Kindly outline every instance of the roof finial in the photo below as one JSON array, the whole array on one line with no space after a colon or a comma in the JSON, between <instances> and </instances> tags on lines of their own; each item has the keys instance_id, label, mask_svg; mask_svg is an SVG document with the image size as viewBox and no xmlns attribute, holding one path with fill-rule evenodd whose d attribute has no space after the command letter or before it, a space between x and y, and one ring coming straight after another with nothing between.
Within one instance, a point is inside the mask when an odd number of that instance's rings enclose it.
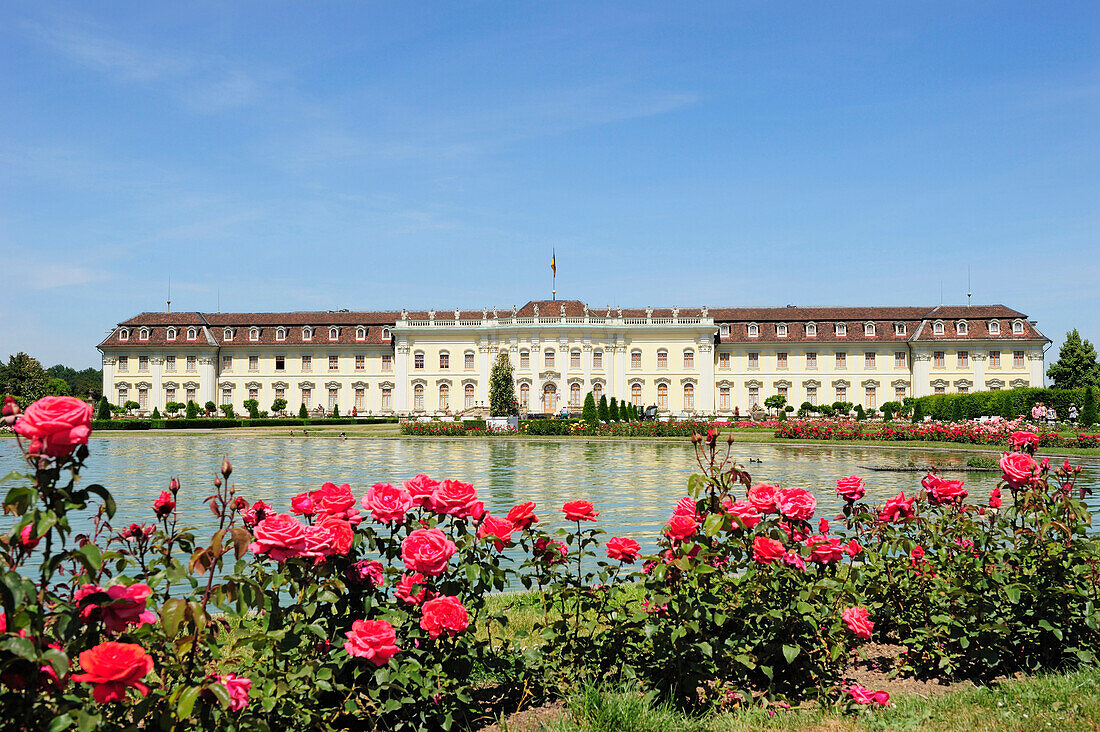
<instances>
[{"instance_id":1,"label":"roof finial","mask_svg":"<svg viewBox=\"0 0 1100 732\"><path fill-rule=\"evenodd\" d=\"M971 304L971 299L972 295L971 288L971 267L968 263L968 281L967 304L968 309Z\"/></svg>"},{"instance_id":2,"label":"roof finial","mask_svg":"<svg viewBox=\"0 0 1100 732\"><path fill-rule=\"evenodd\" d=\"M171 314L171 277L169 274L168 281L167 306L167 312Z\"/></svg>"}]
</instances>

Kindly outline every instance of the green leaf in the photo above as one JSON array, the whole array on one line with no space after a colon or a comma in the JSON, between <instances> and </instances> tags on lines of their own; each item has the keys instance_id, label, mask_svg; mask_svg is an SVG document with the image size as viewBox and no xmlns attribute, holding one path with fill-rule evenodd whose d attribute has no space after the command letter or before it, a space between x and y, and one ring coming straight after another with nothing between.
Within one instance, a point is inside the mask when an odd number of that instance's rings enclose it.
<instances>
[{"instance_id":1,"label":"green leaf","mask_svg":"<svg viewBox=\"0 0 1100 732\"><path fill-rule=\"evenodd\" d=\"M187 687L181 691L177 705L177 718L181 720L190 718L195 704L201 691L201 687Z\"/></svg>"},{"instance_id":2,"label":"green leaf","mask_svg":"<svg viewBox=\"0 0 1100 732\"><path fill-rule=\"evenodd\" d=\"M35 650L32 643L29 639L14 635L10 634L0 640L0 650L7 650L27 660L35 660L36 656Z\"/></svg>"},{"instance_id":3,"label":"green leaf","mask_svg":"<svg viewBox=\"0 0 1100 732\"><path fill-rule=\"evenodd\" d=\"M66 713L54 718L49 727L48 728L48 732L60 732L68 728L73 724L73 720L70 714Z\"/></svg>"},{"instance_id":4,"label":"green leaf","mask_svg":"<svg viewBox=\"0 0 1100 732\"><path fill-rule=\"evenodd\" d=\"M180 624L183 618L186 607L185 601L179 598L170 598L163 604L160 612L162 624L166 634L171 638L177 634Z\"/></svg>"},{"instance_id":5,"label":"green leaf","mask_svg":"<svg viewBox=\"0 0 1100 732\"><path fill-rule=\"evenodd\" d=\"M712 537L719 533L723 526L724 522L724 517L721 515L716 513L708 516L705 520L703 526L703 533L708 536Z\"/></svg>"},{"instance_id":6,"label":"green leaf","mask_svg":"<svg viewBox=\"0 0 1100 732\"><path fill-rule=\"evenodd\" d=\"M223 709L228 708L230 701L229 691L225 685L219 682L215 682L210 684L207 688L216 698Z\"/></svg>"},{"instance_id":7,"label":"green leaf","mask_svg":"<svg viewBox=\"0 0 1100 732\"><path fill-rule=\"evenodd\" d=\"M85 556L90 566L97 572L102 568L102 559L100 551L96 544L90 541L80 547L78 551Z\"/></svg>"},{"instance_id":8,"label":"green leaf","mask_svg":"<svg viewBox=\"0 0 1100 732\"><path fill-rule=\"evenodd\" d=\"M783 644L782 649L783 654L788 664L793 663L794 659L800 654L800 647Z\"/></svg>"}]
</instances>

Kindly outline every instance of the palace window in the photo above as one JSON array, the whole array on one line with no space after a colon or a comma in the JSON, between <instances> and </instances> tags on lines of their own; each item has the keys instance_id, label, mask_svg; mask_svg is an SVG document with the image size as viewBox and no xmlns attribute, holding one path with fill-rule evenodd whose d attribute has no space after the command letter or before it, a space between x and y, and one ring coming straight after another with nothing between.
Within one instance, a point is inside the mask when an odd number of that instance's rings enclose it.
<instances>
[{"instance_id":1,"label":"palace window","mask_svg":"<svg viewBox=\"0 0 1100 732\"><path fill-rule=\"evenodd\" d=\"M281 372L285 371L285 356L281 355L276 355L274 358L276 372Z\"/></svg>"},{"instance_id":2,"label":"palace window","mask_svg":"<svg viewBox=\"0 0 1100 732\"><path fill-rule=\"evenodd\" d=\"M817 327L815 323L810 323L805 326L805 335L808 337L816 337L817 333Z\"/></svg>"},{"instance_id":3,"label":"palace window","mask_svg":"<svg viewBox=\"0 0 1100 732\"><path fill-rule=\"evenodd\" d=\"M449 369L449 352L441 352L439 355L439 370L445 370Z\"/></svg>"},{"instance_id":4,"label":"palace window","mask_svg":"<svg viewBox=\"0 0 1100 732\"><path fill-rule=\"evenodd\" d=\"M176 370L176 359L175 355L165 356L165 370L173 372Z\"/></svg>"},{"instance_id":5,"label":"palace window","mask_svg":"<svg viewBox=\"0 0 1100 732\"><path fill-rule=\"evenodd\" d=\"M275 399L281 399L285 400L285 388L281 387L276 387L274 391Z\"/></svg>"},{"instance_id":6,"label":"palace window","mask_svg":"<svg viewBox=\"0 0 1100 732\"><path fill-rule=\"evenodd\" d=\"M839 351L835 353L835 368L840 369L846 369L846 352Z\"/></svg>"},{"instance_id":7,"label":"palace window","mask_svg":"<svg viewBox=\"0 0 1100 732\"><path fill-rule=\"evenodd\" d=\"M328 388L328 409L330 413L338 406L338 390L334 388Z\"/></svg>"},{"instance_id":8,"label":"palace window","mask_svg":"<svg viewBox=\"0 0 1100 732\"><path fill-rule=\"evenodd\" d=\"M228 405L232 404L232 390L228 388L223 388L221 391L221 405Z\"/></svg>"},{"instance_id":9,"label":"palace window","mask_svg":"<svg viewBox=\"0 0 1100 732\"><path fill-rule=\"evenodd\" d=\"M602 369L603 367L602 363L603 359L603 350L594 350L592 358L593 360L593 368L598 369Z\"/></svg>"},{"instance_id":10,"label":"palace window","mask_svg":"<svg viewBox=\"0 0 1100 732\"><path fill-rule=\"evenodd\" d=\"M312 372L312 357L309 355L305 355L301 357L301 372Z\"/></svg>"},{"instance_id":11,"label":"palace window","mask_svg":"<svg viewBox=\"0 0 1100 732\"><path fill-rule=\"evenodd\" d=\"M139 331L139 340L146 341L149 339L149 334L150 332L148 328L141 328Z\"/></svg>"},{"instance_id":12,"label":"palace window","mask_svg":"<svg viewBox=\"0 0 1100 732\"><path fill-rule=\"evenodd\" d=\"M730 406L730 389L727 385L719 388L719 408L722 410L729 410Z\"/></svg>"},{"instance_id":13,"label":"palace window","mask_svg":"<svg viewBox=\"0 0 1100 732\"><path fill-rule=\"evenodd\" d=\"M945 351L935 351L933 354L933 367L938 368L945 368Z\"/></svg>"},{"instance_id":14,"label":"palace window","mask_svg":"<svg viewBox=\"0 0 1100 732\"><path fill-rule=\"evenodd\" d=\"M1017 320L1013 322L1012 330L1014 334L1022 334L1024 331L1024 325L1021 320Z\"/></svg>"},{"instance_id":15,"label":"palace window","mask_svg":"<svg viewBox=\"0 0 1100 732\"><path fill-rule=\"evenodd\" d=\"M663 350L659 350L657 353L657 369L668 369L668 356L667 351Z\"/></svg>"},{"instance_id":16,"label":"palace window","mask_svg":"<svg viewBox=\"0 0 1100 732\"><path fill-rule=\"evenodd\" d=\"M595 383L592 389L595 401L598 403L600 399L603 395L603 385L600 383Z\"/></svg>"},{"instance_id":17,"label":"palace window","mask_svg":"<svg viewBox=\"0 0 1100 732\"><path fill-rule=\"evenodd\" d=\"M808 369L817 370L817 352L808 352L805 354L806 364L806 368Z\"/></svg>"},{"instance_id":18,"label":"palace window","mask_svg":"<svg viewBox=\"0 0 1100 732\"><path fill-rule=\"evenodd\" d=\"M906 387L903 385L896 385L895 388L895 400L901 402L906 398Z\"/></svg>"},{"instance_id":19,"label":"palace window","mask_svg":"<svg viewBox=\"0 0 1100 732\"><path fill-rule=\"evenodd\" d=\"M424 387L421 383L414 386L413 395L413 407L414 411L424 411Z\"/></svg>"},{"instance_id":20,"label":"palace window","mask_svg":"<svg viewBox=\"0 0 1100 732\"><path fill-rule=\"evenodd\" d=\"M258 399L258 388L248 388L248 399Z\"/></svg>"},{"instance_id":21,"label":"palace window","mask_svg":"<svg viewBox=\"0 0 1100 732\"><path fill-rule=\"evenodd\" d=\"M475 388L471 383L464 386L464 409L469 409L474 406L475 396Z\"/></svg>"},{"instance_id":22,"label":"palace window","mask_svg":"<svg viewBox=\"0 0 1100 732\"><path fill-rule=\"evenodd\" d=\"M964 384L960 384L956 386L957 390L957 393L962 394L967 394L969 390L968 386Z\"/></svg>"},{"instance_id":23,"label":"palace window","mask_svg":"<svg viewBox=\"0 0 1100 732\"><path fill-rule=\"evenodd\" d=\"M730 328L729 324L722 324L720 327L720 337L723 338L729 337L730 333Z\"/></svg>"},{"instance_id":24,"label":"palace window","mask_svg":"<svg viewBox=\"0 0 1100 732\"><path fill-rule=\"evenodd\" d=\"M872 369L876 368L876 352L865 352L865 369Z\"/></svg>"},{"instance_id":25,"label":"palace window","mask_svg":"<svg viewBox=\"0 0 1100 732\"><path fill-rule=\"evenodd\" d=\"M657 386L657 405L660 410L668 410L668 385L663 383L662 383Z\"/></svg>"},{"instance_id":26,"label":"palace window","mask_svg":"<svg viewBox=\"0 0 1100 732\"><path fill-rule=\"evenodd\" d=\"M944 394L946 391L945 386L941 384L937 384L934 388L934 394Z\"/></svg>"},{"instance_id":27,"label":"palace window","mask_svg":"<svg viewBox=\"0 0 1100 732\"><path fill-rule=\"evenodd\" d=\"M868 386L865 389L865 395L866 407L869 409L877 409L877 392L876 387Z\"/></svg>"},{"instance_id":28,"label":"palace window","mask_svg":"<svg viewBox=\"0 0 1100 732\"><path fill-rule=\"evenodd\" d=\"M355 370L360 371L365 370L365 355L359 354L355 356Z\"/></svg>"},{"instance_id":29,"label":"palace window","mask_svg":"<svg viewBox=\"0 0 1100 732\"><path fill-rule=\"evenodd\" d=\"M636 350L631 352L631 369L642 369L642 354L640 350Z\"/></svg>"},{"instance_id":30,"label":"palace window","mask_svg":"<svg viewBox=\"0 0 1100 732\"><path fill-rule=\"evenodd\" d=\"M684 385L683 390L683 405L685 410L694 410L694 386L689 383Z\"/></svg>"},{"instance_id":31,"label":"palace window","mask_svg":"<svg viewBox=\"0 0 1100 732\"><path fill-rule=\"evenodd\" d=\"M988 352L989 363L991 369L999 369L1001 366L1001 352L998 350L993 350Z\"/></svg>"},{"instance_id":32,"label":"palace window","mask_svg":"<svg viewBox=\"0 0 1100 732\"><path fill-rule=\"evenodd\" d=\"M544 368L549 369L553 369L555 361L555 353L553 348L548 348L544 350Z\"/></svg>"},{"instance_id":33,"label":"palace window","mask_svg":"<svg viewBox=\"0 0 1100 732\"><path fill-rule=\"evenodd\" d=\"M530 369L530 355L528 351L522 350L519 354L519 368L524 369Z\"/></svg>"},{"instance_id":34,"label":"palace window","mask_svg":"<svg viewBox=\"0 0 1100 732\"><path fill-rule=\"evenodd\" d=\"M414 370L423 370L425 367L425 357L422 352L418 352L414 354Z\"/></svg>"},{"instance_id":35,"label":"palace window","mask_svg":"<svg viewBox=\"0 0 1100 732\"><path fill-rule=\"evenodd\" d=\"M381 398L381 409L384 411L390 411L392 408L392 388L388 386L384 386L382 389Z\"/></svg>"},{"instance_id":36,"label":"palace window","mask_svg":"<svg viewBox=\"0 0 1100 732\"><path fill-rule=\"evenodd\" d=\"M520 390L519 402L520 408L526 411L529 405L529 398L530 388L528 384L525 383L520 385Z\"/></svg>"},{"instance_id":37,"label":"palace window","mask_svg":"<svg viewBox=\"0 0 1100 732\"><path fill-rule=\"evenodd\" d=\"M847 333L847 328L846 323L837 323L835 326L835 335L839 337L846 337Z\"/></svg>"},{"instance_id":38,"label":"palace window","mask_svg":"<svg viewBox=\"0 0 1100 732\"><path fill-rule=\"evenodd\" d=\"M138 401L140 409L145 410L148 406L148 388L138 388Z\"/></svg>"},{"instance_id":39,"label":"palace window","mask_svg":"<svg viewBox=\"0 0 1100 732\"><path fill-rule=\"evenodd\" d=\"M748 369L759 369L759 352L750 352L747 354L748 358Z\"/></svg>"},{"instance_id":40,"label":"palace window","mask_svg":"<svg viewBox=\"0 0 1100 732\"><path fill-rule=\"evenodd\" d=\"M864 324L864 333L865 337L874 337L876 334L876 328L874 324L870 322Z\"/></svg>"},{"instance_id":41,"label":"palace window","mask_svg":"<svg viewBox=\"0 0 1100 732\"><path fill-rule=\"evenodd\" d=\"M186 356L186 369L189 373L197 370L197 357L193 356Z\"/></svg>"},{"instance_id":42,"label":"palace window","mask_svg":"<svg viewBox=\"0 0 1100 732\"><path fill-rule=\"evenodd\" d=\"M138 372L148 372L149 368L149 360L147 356L139 356L138 361Z\"/></svg>"},{"instance_id":43,"label":"palace window","mask_svg":"<svg viewBox=\"0 0 1100 732\"><path fill-rule=\"evenodd\" d=\"M168 328L166 332L166 337L168 341L175 341L177 337L178 332L176 328Z\"/></svg>"},{"instance_id":44,"label":"palace window","mask_svg":"<svg viewBox=\"0 0 1100 732\"><path fill-rule=\"evenodd\" d=\"M384 372L391 372L393 369L393 358L391 354L382 354L381 359L381 370Z\"/></svg>"},{"instance_id":45,"label":"palace window","mask_svg":"<svg viewBox=\"0 0 1100 732\"><path fill-rule=\"evenodd\" d=\"M475 360L474 354L472 351L464 352L464 366L465 370L473 370L475 366L474 362Z\"/></svg>"},{"instance_id":46,"label":"palace window","mask_svg":"<svg viewBox=\"0 0 1100 732\"><path fill-rule=\"evenodd\" d=\"M338 371L339 367L339 360L338 356L330 355L328 358L328 371Z\"/></svg>"},{"instance_id":47,"label":"palace window","mask_svg":"<svg viewBox=\"0 0 1100 732\"><path fill-rule=\"evenodd\" d=\"M957 334L962 335L968 334L968 323L965 321L958 321L956 324L956 330Z\"/></svg>"},{"instance_id":48,"label":"palace window","mask_svg":"<svg viewBox=\"0 0 1100 732\"><path fill-rule=\"evenodd\" d=\"M637 407L641 407L643 403L642 392L642 385L636 383L631 386L631 403Z\"/></svg>"},{"instance_id":49,"label":"palace window","mask_svg":"<svg viewBox=\"0 0 1100 732\"><path fill-rule=\"evenodd\" d=\"M1013 368L1024 368L1024 351L1018 350L1013 352Z\"/></svg>"},{"instance_id":50,"label":"palace window","mask_svg":"<svg viewBox=\"0 0 1100 732\"><path fill-rule=\"evenodd\" d=\"M747 333L748 337L759 337L759 327L757 324L753 323L747 326Z\"/></svg>"},{"instance_id":51,"label":"palace window","mask_svg":"<svg viewBox=\"0 0 1100 732\"><path fill-rule=\"evenodd\" d=\"M835 401L839 401L842 402L846 401L846 394L847 394L845 386L835 386Z\"/></svg>"},{"instance_id":52,"label":"palace window","mask_svg":"<svg viewBox=\"0 0 1100 732\"><path fill-rule=\"evenodd\" d=\"M196 388L187 388L185 392L186 396L185 396L187 403L191 403L195 401L196 397Z\"/></svg>"},{"instance_id":53,"label":"palace window","mask_svg":"<svg viewBox=\"0 0 1100 732\"><path fill-rule=\"evenodd\" d=\"M279 327L276 331L276 341L284 341L286 337L286 328Z\"/></svg>"},{"instance_id":54,"label":"palace window","mask_svg":"<svg viewBox=\"0 0 1100 732\"><path fill-rule=\"evenodd\" d=\"M933 323L933 335L942 335L944 332L944 325L942 321L937 321Z\"/></svg>"},{"instance_id":55,"label":"palace window","mask_svg":"<svg viewBox=\"0 0 1100 732\"><path fill-rule=\"evenodd\" d=\"M222 356L222 372L231 372L233 363L233 356Z\"/></svg>"},{"instance_id":56,"label":"palace window","mask_svg":"<svg viewBox=\"0 0 1100 732\"><path fill-rule=\"evenodd\" d=\"M777 369L785 370L788 366L788 354L785 352L777 352L776 355Z\"/></svg>"},{"instance_id":57,"label":"palace window","mask_svg":"<svg viewBox=\"0 0 1100 732\"><path fill-rule=\"evenodd\" d=\"M994 320L989 322L988 327L989 333L992 335L1000 335L1000 325L999 321Z\"/></svg>"},{"instance_id":58,"label":"palace window","mask_svg":"<svg viewBox=\"0 0 1100 732\"><path fill-rule=\"evenodd\" d=\"M362 341L366 339L367 329L359 325L356 330L356 341Z\"/></svg>"},{"instance_id":59,"label":"palace window","mask_svg":"<svg viewBox=\"0 0 1100 732\"><path fill-rule=\"evenodd\" d=\"M449 387L445 384L439 385L439 409L444 411L449 410Z\"/></svg>"},{"instance_id":60,"label":"palace window","mask_svg":"<svg viewBox=\"0 0 1100 732\"><path fill-rule=\"evenodd\" d=\"M581 369L581 351L575 350L570 352L570 369Z\"/></svg>"},{"instance_id":61,"label":"palace window","mask_svg":"<svg viewBox=\"0 0 1100 732\"><path fill-rule=\"evenodd\" d=\"M232 341L234 333L232 328L225 328L223 331L223 336L225 341Z\"/></svg>"},{"instance_id":62,"label":"palace window","mask_svg":"<svg viewBox=\"0 0 1100 732\"><path fill-rule=\"evenodd\" d=\"M730 353L720 353L718 357L718 365L719 369L724 370L729 370L731 365Z\"/></svg>"},{"instance_id":63,"label":"palace window","mask_svg":"<svg viewBox=\"0 0 1100 732\"><path fill-rule=\"evenodd\" d=\"M905 323L895 323L894 330L896 336L902 336L906 334L907 330Z\"/></svg>"},{"instance_id":64,"label":"palace window","mask_svg":"<svg viewBox=\"0 0 1100 732\"><path fill-rule=\"evenodd\" d=\"M788 387L784 385L779 385L777 388L777 395L782 397L786 399L788 395Z\"/></svg>"},{"instance_id":65,"label":"palace window","mask_svg":"<svg viewBox=\"0 0 1100 732\"><path fill-rule=\"evenodd\" d=\"M570 384L570 408L579 408L581 405L581 389L580 384L576 383Z\"/></svg>"},{"instance_id":66,"label":"palace window","mask_svg":"<svg viewBox=\"0 0 1100 732\"><path fill-rule=\"evenodd\" d=\"M339 336L339 332L338 328L334 327L330 327L329 332L329 340L334 341L338 340Z\"/></svg>"},{"instance_id":67,"label":"palace window","mask_svg":"<svg viewBox=\"0 0 1100 732\"><path fill-rule=\"evenodd\" d=\"M694 369L694 351L690 349L685 349L683 356L683 369Z\"/></svg>"},{"instance_id":68,"label":"palace window","mask_svg":"<svg viewBox=\"0 0 1100 732\"><path fill-rule=\"evenodd\" d=\"M788 328L787 324L778 324L776 327L776 331L777 337L785 338L788 334Z\"/></svg>"},{"instance_id":69,"label":"palace window","mask_svg":"<svg viewBox=\"0 0 1100 732\"><path fill-rule=\"evenodd\" d=\"M119 386L118 389L118 406L124 406L128 399L128 387Z\"/></svg>"},{"instance_id":70,"label":"palace window","mask_svg":"<svg viewBox=\"0 0 1100 732\"><path fill-rule=\"evenodd\" d=\"M957 351L957 368L969 368L969 351Z\"/></svg>"},{"instance_id":71,"label":"palace window","mask_svg":"<svg viewBox=\"0 0 1100 732\"><path fill-rule=\"evenodd\" d=\"M312 328L304 327L302 330L302 338L304 341L308 341L312 339L313 332Z\"/></svg>"},{"instance_id":72,"label":"palace window","mask_svg":"<svg viewBox=\"0 0 1100 732\"><path fill-rule=\"evenodd\" d=\"M248 358L248 369L250 372L259 371L259 360L258 356L254 355L250 355Z\"/></svg>"},{"instance_id":73,"label":"palace window","mask_svg":"<svg viewBox=\"0 0 1100 732\"><path fill-rule=\"evenodd\" d=\"M174 402L176 397L176 389L172 387L165 387L165 403Z\"/></svg>"},{"instance_id":74,"label":"palace window","mask_svg":"<svg viewBox=\"0 0 1100 732\"><path fill-rule=\"evenodd\" d=\"M129 330L125 328L120 328L118 332L118 336L120 341L128 341L129 337Z\"/></svg>"},{"instance_id":75,"label":"palace window","mask_svg":"<svg viewBox=\"0 0 1100 732\"><path fill-rule=\"evenodd\" d=\"M187 332L187 340L192 341L196 340L197 336L197 330L194 328L189 328Z\"/></svg>"},{"instance_id":76,"label":"palace window","mask_svg":"<svg viewBox=\"0 0 1100 732\"><path fill-rule=\"evenodd\" d=\"M751 406L756 407L759 403L759 388L756 386L748 386L748 392L749 402Z\"/></svg>"},{"instance_id":77,"label":"palace window","mask_svg":"<svg viewBox=\"0 0 1100 732\"><path fill-rule=\"evenodd\" d=\"M907 368L907 353L903 351L897 351L894 353L895 359L895 368Z\"/></svg>"},{"instance_id":78,"label":"palace window","mask_svg":"<svg viewBox=\"0 0 1100 732\"><path fill-rule=\"evenodd\" d=\"M391 337L390 329L383 327L381 335L383 341L388 341Z\"/></svg>"},{"instance_id":79,"label":"palace window","mask_svg":"<svg viewBox=\"0 0 1100 732\"><path fill-rule=\"evenodd\" d=\"M811 385L806 387L807 400L812 405L816 406L818 396L817 387Z\"/></svg>"},{"instance_id":80,"label":"palace window","mask_svg":"<svg viewBox=\"0 0 1100 732\"><path fill-rule=\"evenodd\" d=\"M250 328L249 335L249 341L258 341L260 336L260 329L255 327Z\"/></svg>"},{"instance_id":81,"label":"palace window","mask_svg":"<svg viewBox=\"0 0 1100 732\"><path fill-rule=\"evenodd\" d=\"M355 389L354 396L354 407L357 411L363 409L364 405L365 389L360 387Z\"/></svg>"}]
</instances>

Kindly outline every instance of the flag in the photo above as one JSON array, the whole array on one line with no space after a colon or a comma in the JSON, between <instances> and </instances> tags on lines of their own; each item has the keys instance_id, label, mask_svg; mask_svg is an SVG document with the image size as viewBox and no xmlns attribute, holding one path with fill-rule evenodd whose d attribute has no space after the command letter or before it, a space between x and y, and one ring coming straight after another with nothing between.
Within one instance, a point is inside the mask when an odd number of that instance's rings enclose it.
<instances>
[{"instance_id":1,"label":"flag","mask_svg":"<svg viewBox=\"0 0 1100 732\"><path fill-rule=\"evenodd\" d=\"M552 254L551 262L550 265L553 273L556 275L556 258L555 254Z\"/></svg>"}]
</instances>

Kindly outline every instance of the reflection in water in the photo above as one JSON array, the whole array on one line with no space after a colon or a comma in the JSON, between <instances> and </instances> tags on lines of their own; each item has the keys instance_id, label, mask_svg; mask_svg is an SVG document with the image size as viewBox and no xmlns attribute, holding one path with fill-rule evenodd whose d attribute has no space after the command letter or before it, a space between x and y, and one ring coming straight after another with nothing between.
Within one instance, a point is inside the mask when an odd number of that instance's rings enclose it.
<instances>
[{"instance_id":1,"label":"reflection in water","mask_svg":"<svg viewBox=\"0 0 1100 732\"><path fill-rule=\"evenodd\" d=\"M116 525L153 521L152 502L173 475L181 479L183 520L207 532L213 529L212 516L203 504L224 455L232 461L238 493L251 501L263 499L280 511L287 511L292 495L319 487L324 481L348 482L360 496L375 482L398 482L419 473L473 482L491 513L502 514L518 502L535 501L545 529L565 525L557 509L567 500L590 499L601 512L599 526L611 535L628 535L651 546L677 500L685 494L687 477L698 470L690 444L632 442L388 439L377 440L269 437L155 436L93 437L88 470L81 480L102 483L113 492L119 506ZM812 490L819 500L818 516L833 516L841 507L834 490L836 478L858 473L868 481L868 500L880 502L904 489L908 494L919 486L920 474L865 471L857 466L872 464L934 463L942 466L964 464L969 453L895 449L863 446L734 445L735 451L757 481ZM984 500L1000 473L968 473L965 478L973 499ZM14 440L0 437L0 474L21 469ZM1097 490L1100 460L1080 459L1085 468L1083 483ZM1100 508L1100 495L1091 497L1093 511ZM763 464L748 464L749 456L763 460Z\"/></svg>"}]
</instances>

